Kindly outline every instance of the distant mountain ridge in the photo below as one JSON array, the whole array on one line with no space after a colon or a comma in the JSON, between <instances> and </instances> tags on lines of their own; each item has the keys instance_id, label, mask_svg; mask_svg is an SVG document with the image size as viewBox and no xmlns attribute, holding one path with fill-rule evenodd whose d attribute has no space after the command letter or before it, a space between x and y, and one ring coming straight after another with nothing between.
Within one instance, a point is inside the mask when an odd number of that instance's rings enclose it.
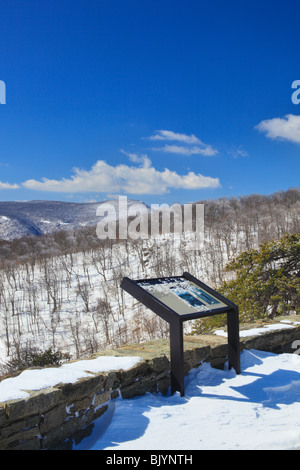
<instances>
[{"instance_id":1,"label":"distant mountain ridge","mask_svg":"<svg viewBox=\"0 0 300 470\"><path fill-rule=\"evenodd\" d=\"M263 240L272 238L274 233L281 236L285 233L298 233L300 229L300 188L291 188L285 191L279 191L269 195L252 194L252 195L205 200L199 200L193 204L205 203L205 224L209 227L213 225L220 227L225 224L223 233L228 233L228 224L232 224L250 226L261 234ZM9 241L27 236L33 236L46 235L62 229L66 230L89 226L96 226L101 219L97 214L97 208L104 203L109 203L114 206L118 218L119 199L112 199L103 201L87 203L79 203L59 201L36 200L23 202L13 201L6 202L0 201L0 240ZM134 204L142 204L150 210L149 206L139 200L127 199L128 208ZM279 224L281 231L279 235Z\"/></svg>"},{"instance_id":2,"label":"distant mountain ridge","mask_svg":"<svg viewBox=\"0 0 300 470\"><path fill-rule=\"evenodd\" d=\"M78 203L59 201L36 200L25 202L0 202L0 240L11 240L22 237L32 235L38 236L48 234L61 229L72 229L84 226L94 226L99 222L100 217L96 215L97 208L104 202L108 202L114 205L117 212L118 206L118 200L103 201L92 203ZM132 200L128 199L128 205L142 202L140 201Z\"/></svg>"}]
</instances>

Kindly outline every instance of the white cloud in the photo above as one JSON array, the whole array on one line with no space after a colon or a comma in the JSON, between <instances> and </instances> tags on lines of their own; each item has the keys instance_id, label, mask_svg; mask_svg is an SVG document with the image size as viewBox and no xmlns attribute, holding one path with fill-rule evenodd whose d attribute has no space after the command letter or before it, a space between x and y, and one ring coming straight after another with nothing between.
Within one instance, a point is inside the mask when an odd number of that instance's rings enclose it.
<instances>
[{"instance_id":1,"label":"white cloud","mask_svg":"<svg viewBox=\"0 0 300 470\"><path fill-rule=\"evenodd\" d=\"M186 146L174 145L166 144L165 146L158 148L152 148L152 150L165 152L168 153L173 153L180 154L188 156L193 155L197 155L212 156L214 155L218 152L209 145L204 146L206 147L192 146L193 147Z\"/></svg>"},{"instance_id":2,"label":"white cloud","mask_svg":"<svg viewBox=\"0 0 300 470\"><path fill-rule=\"evenodd\" d=\"M32 179L26 181L21 185L27 189L54 192L75 193L91 192L104 193L148 194L166 194L171 188L180 189L191 189L216 188L220 186L220 182L218 178L207 177L190 171L187 175L181 175L168 169L164 169L164 171L159 171L152 167L149 158L144 156L142 161L142 165L138 167L121 164L114 167L101 160L97 161L89 171L81 169L75 168L74 173L70 178L64 178L60 180L52 180L45 178L40 181ZM136 160L138 156L134 154Z\"/></svg>"},{"instance_id":3,"label":"white cloud","mask_svg":"<svg viewBox=\"0 0 300 470\"><path fill-rule=\"evenodd\" d=\"M150 137L149 139L152 140L166 140L177 141L188 144L202 144L201 140L199 139L194 135L188 135L166 130L157 130L155 135Z\"/></svg>"},{"instance_id":4,"label":"white cloud","mask_svg":"<svg viewBox=\"0 0 300 470\"><path fill-rule=\"evenodd\" d=\"M290 114L282 118L275 118L263 121L258 124L255 128L261 132L266 134L266 136L272 139L281 139L300 144L300 116Z\"/></svg>"},{"instance_id":5,"label":"white cloud","mask_svg":"<svg viewBox=\"0 0 300 470\"><path fill-rule=\"evenodd\" d=\"M187 156L192 155L198 155L211 156L215 155L219 152L210 145L204 143L197 137L193 133L192 135L188 135L167 130L157 130L155 135L148 137L152 141L165 141L176 142L176 144L166 144L162 147L155 147L150 150L160 151L185 155ZM178 145L178 143L182 145Z\"/></svg>"},{"instance_id":6,"label":"white cloud","mask_svg":"<svg viewBox=\"0 0 300 470\"><path fill-rule=\"evenodd\" d=\"M233 146L230 151L226 152L234 158L245 157L249 157L249 155L247 151L240 145L241 146L235 147L237 146Z\"/></svg>"},{"instance_id":7,"label":"white cloud","mask_svg":"<svg viewBox=\"0 0 300 470\"><path fill-rule=\"evenodd\" d=\"M146 154L140 155L139 155L135 153L126 152L125 150L121 149L121 152L125 155L129 157L130 161L134 162L135 163L140 163L145 167L150 167L151 165L151 161Z\"/></svg>"},{"instance_id":8,"label":"white cloud","mask_svg":"<svg viewBox=\"0 0 300 470\"><path fill-rule=\"evenodd\" d=\"M4 183L0 181L0 190L7 189L15 189L19 188L19 185L17 184Z\"/></svg>"}]
</instances>

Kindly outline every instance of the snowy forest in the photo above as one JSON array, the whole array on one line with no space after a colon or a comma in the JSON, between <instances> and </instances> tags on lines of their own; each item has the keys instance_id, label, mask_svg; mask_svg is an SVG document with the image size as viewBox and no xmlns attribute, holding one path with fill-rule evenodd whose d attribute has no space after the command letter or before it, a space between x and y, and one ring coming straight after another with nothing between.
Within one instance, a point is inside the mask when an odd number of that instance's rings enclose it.
<instances>
[{"instance_id":1,"label":"snowy forest","mask_svg":"<svg viewBox=\"0 0 300 470\"><path fill-rule=\"evenodd\" d=\"M225 270L226 265L242 252L257 247L265 241L278 240L287 234L300 232L300 189L292 189L266 196L257 195L201 201L204 205L205 215L205 242L201 251L188 250L185 237L175 236L171 233L161 235L158 239L136 240L98 240L95 227L87 227L75 230L61 230L45 236L20 238L10 241L0 240L0 372L4 373L12 361L20 362L30 353L48 350L58 351L70 358L84 357L105 348L116 347L129 342L140 342L169 336L168 324L150 312L119 288L124 275L134 279L175 275L181 275L185 270L217 289L229 274Z\"/></svg>"}]
</instances>

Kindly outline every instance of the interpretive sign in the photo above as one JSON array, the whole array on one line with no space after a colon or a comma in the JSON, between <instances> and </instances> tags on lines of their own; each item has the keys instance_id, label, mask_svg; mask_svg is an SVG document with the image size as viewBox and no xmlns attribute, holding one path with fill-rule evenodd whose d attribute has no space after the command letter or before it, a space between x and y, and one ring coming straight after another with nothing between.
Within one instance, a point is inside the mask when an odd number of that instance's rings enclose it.
<instances>
[{"instance_id":1,"label":"interpretive sign","mask_svg":"<svg viewBox=\"0 0 300 470\"><path fill-rule=\"evenodd\" d=\"M205 290L190 280L183 277L172 277L168 278L141 281L137 281L137 284L151 294L157 299L169 307L176 313L181 316L190 315L196 313L198 318L198 312L206 312L209 310L214 310L220 308L226 308L226 305L220 300L210 294Z\"/></svg>"},{"instance_id":2,"label":"interpretive sign","mask_svg":"<svg viewBox=\"0 0 300 470\"><path fill-rule=\"evenodd\" d=\"M179 276L151 279L132 280L126 277L122 280L121 287L127 292L170 324L171 382L171 392L179 391L183 397L184 393L184 372L183 349L183 322L188 320L220 314L227 313L228 340L228 356L229 366L234 368L240 374L239 328L238 306L233 303L211 288L188 273Z\"/></svg>"}]
</instances>

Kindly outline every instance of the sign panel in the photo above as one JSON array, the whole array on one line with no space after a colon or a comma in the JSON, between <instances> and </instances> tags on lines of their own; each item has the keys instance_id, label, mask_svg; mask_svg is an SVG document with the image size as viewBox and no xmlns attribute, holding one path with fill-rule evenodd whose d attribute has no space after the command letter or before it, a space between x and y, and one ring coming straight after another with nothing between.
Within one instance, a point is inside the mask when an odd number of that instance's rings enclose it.
<instances>
[{"instance_id":1,"label":"sign panel","mask_svg":"<svg viewBox=\"0 0 300 470\"><path fill-rule=\"evenodd\" d=\"M188 314L200 312L207 312L216 309L225 308L228 306L209 293L203 288L201 288L191 281L183 277L169 277L171 278L137 281L137 284L152 295L162 303L169 307L179 315L183 316Z\"/></svg>"}]
</instances>

